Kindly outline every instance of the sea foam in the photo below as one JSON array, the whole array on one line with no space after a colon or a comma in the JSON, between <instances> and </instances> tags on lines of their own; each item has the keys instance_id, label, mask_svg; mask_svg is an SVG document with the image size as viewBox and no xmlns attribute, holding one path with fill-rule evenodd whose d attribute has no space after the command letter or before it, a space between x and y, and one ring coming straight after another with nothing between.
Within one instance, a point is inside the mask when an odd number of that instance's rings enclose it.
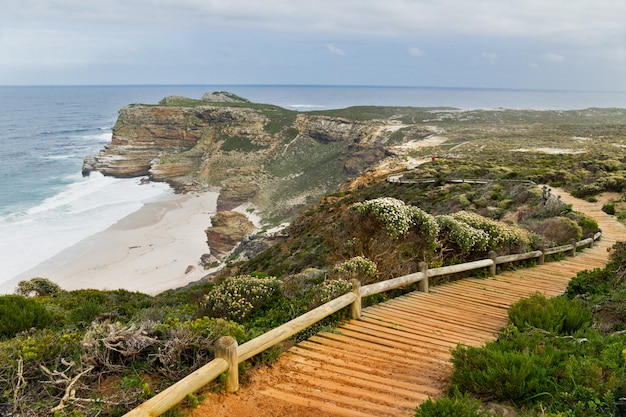
<instances>
[{"instance_id":1,"label":"sea foam","mask_svg":"<svg viewBox=\"0 0 626 417\"><path fill-rule=\"evenodd\" d=\"M167 199L173 196L173 192L167 184L161 183L141 184L139 179L117 179L95 172L84 178L77 175L72 183L65 187L61 192L26 210L0 219L0 283L8 281L80 241L112 225L125 216L140 209L145 203Z\"/></svg>"}]
</instances>

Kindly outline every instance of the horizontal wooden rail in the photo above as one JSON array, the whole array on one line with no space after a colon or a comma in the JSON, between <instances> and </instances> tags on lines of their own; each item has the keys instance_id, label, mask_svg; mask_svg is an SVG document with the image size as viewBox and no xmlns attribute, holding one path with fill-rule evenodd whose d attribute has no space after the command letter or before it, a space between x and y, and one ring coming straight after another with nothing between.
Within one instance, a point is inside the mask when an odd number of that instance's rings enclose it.
<instances>
[{"instance_id":1,"label":"horizontal wooden rail","mask_svg":"<svg viewBox=\"0 0 626 417\"><path fill-rule=\"evenodd\" d=\"M229 369L229 362L221 358L216 358L207 364L143 403L129 412L125 414L125 417L156 417L166 412L186 398L188 394L196 392L214 380Z\"/></svg>"},{"instance_id":2,"label":"horizontal wooden rail","mask_svg":"<svg viewBox=\"0 0 626 417\"><path fill-rule=\"evenodd\" d=\"M324 318L352 304L357 298L356 294L349 292L290 321L266 333L239 346L237 351L239 363L244 361L267 349L276 345L287 339L297 333L320 321Z\"/></svg>"},{"instance_id":3,"label":"horizontal wooden rail","mask_svg":"<svg viewBox=\"0 0 626 417\"><path fill-rule=\"evenodd\" d=\"M447 275L451 275L457 273L488 267L490 267L494 264L492 259L485 259L461 264L447 266L443 267L433 268L428 270L428 276L430 277Z\"/></svg>"},{"instance_id":4,"label":"horizontal wooden rail","mask_svg":"<svg viewBox=\"0 0 626 417\"><path fill-rule=\"evenodd\" d=\"M577 248L579 247L588 246L592 244L593 242L593 238L588 238L581 241L575 243L575 244Z\"/></svg>"},{"instance_id":5,"label":"horizontal wooden rail","mask_svg":"<svg viewBox=\"0 0 626 417\"><path fill-rule=\"evenodd\" d=\"M360 292L360 296L364 297L384 292L401 287L407 285L418 282L424 279L424 274L421 272L417 272L411 274L395 278L385 281L378 282L361 287Z\"/></svg>"},{"instance_id":6,"label":"horizontal wooden rail","mask_svg":"<svg viewBox=\"0 0 626 417\"><path fill-rule=\"evenodd\" d=\"M534 251L521 254L516 254L501 256L496 257L495 263L499 265L500 264L518 261L541 257L545 253L539 250L538 251Z\"/></svg>"},{"instance_id":7,"label":"horizontal wooden rail","mask_svg":"<svg viewBox=\"0 0 626 417\"><path fill-rule=\"evenodd\" d=\"M548 248L544 250L544 255L548 255L565 252L573 250L572 249L572 244L567 244L569 245L564 245L556 247Z\"/></svg>"},{"instance_id":8,"label":"horizontal wooden rail","mask_svg":"<svg viewBox=\"0 0 626 417\"><path fill-rule=\"evenodd\" d=\"M238 386L237 365L276 345L334 313L350 305L352 314L355 319L360 317L361 298L418 282L420 291L428 292L428 282L430 277L449 275L489 267L494 275L496 265L523 260L538 258L542 261L544 256L569 251L574 255L577 247L590 246L601 237L603 233L599 232L589 238L566 245L526 253L500 256L490 253L490 258L466 263L429 269L425 263L420 263L420 271L415 273L360 287L357 282L353 291L340 296L310 311L239 346L233 339L234 349L224 356L215 359L129 412L123 417L156 417L164 413L186 398L187 395L197 391L214 380L220 375L228 371L229 373L226 385L227 390L236 390ZM219 340L218 344L225 338L232 339L227 336Z\"/></svg>"}]
</instances>

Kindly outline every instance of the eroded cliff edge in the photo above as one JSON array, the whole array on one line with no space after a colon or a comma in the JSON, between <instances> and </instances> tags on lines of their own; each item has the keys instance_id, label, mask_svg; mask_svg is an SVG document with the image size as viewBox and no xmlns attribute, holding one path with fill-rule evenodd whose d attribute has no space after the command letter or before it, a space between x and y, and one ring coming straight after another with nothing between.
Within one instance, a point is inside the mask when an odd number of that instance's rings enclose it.
<instances>
[{"instance_id":1,"label":"eroded cliff edge","mask_svg":"<svg viewBox=\"0 0 626 417\"><path fill-rule=\"evenodd\" d=\"M156 181L166 181L181 192L212 187L220 189L219 210L225 210L248 202L253 204L266 221L275 222L290 218L304 207L335 191L350 178L359 176L391 154L393 145L433 133L421 128L417 131L391 119L356 120L313 113L298 112L271 105L252 103L228 93L214 93L197 100L180 97L167 97L156 105L128 105L120 110L111 141L99 154L84 158L83 174L95 171L118 177L134 177L147 176ZM401 129L408 129L403 135L394 134Z\"/></svg>"}]
</instances>

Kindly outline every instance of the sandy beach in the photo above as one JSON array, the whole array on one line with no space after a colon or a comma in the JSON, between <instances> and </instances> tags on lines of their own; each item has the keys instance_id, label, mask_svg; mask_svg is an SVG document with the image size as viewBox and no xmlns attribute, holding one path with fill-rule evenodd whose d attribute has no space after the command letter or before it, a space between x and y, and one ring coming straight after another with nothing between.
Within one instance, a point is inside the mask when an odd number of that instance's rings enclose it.
<instances>
[{"instance_id":1,"label":"sandy beach","mask_svg":"<svg viewBox=\"0 0 626 417\"><path fill-rule=\"evenodd\" d=\"M218 192L213 192L181 194L168 201L150 203L119 221L107 229L88 238L63 251L13 280L0 284L0 293L12 293L18 281L38 277L45 277L57 283L65 290L92 288L105 290L122 289L153 294L179 287L198 280L207 274L199 263L201 255L210 252L206 242L205 229L210 226L210 218L216 211Z\"/></svg>"}]
</instances>

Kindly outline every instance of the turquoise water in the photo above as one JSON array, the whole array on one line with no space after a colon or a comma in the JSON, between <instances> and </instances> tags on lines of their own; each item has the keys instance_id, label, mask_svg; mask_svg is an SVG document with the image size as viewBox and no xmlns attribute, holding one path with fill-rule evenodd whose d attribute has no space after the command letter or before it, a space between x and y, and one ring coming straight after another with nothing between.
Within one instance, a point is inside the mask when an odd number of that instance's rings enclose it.
<instances>
[{"instance_id":1,"label":"turquoise water","mask_svg":"<svg viewBox=\"0 0 626 417\"><path fill-rule=\"evenodd\" d=\"M626 93L456 89L450 88L291 86L120 86L94 87L0 87L0 283L9 280L77 242L107 227L128 214L138 209L146 202L169 198L172 193L166 184L140 185L138 179L117 179L105 177L96 173L85 179L80 175L83 157L98 152L111 138L111 130L121 106L133 103L156 103L165 96L176 95L199 98L206 92L227 90L256 102L268 103L302 111L364 105L413 106L427 107L446 106L469 109L488 108L578 109L592 107L626 107Z\"/></svg>"}]
</instances>

